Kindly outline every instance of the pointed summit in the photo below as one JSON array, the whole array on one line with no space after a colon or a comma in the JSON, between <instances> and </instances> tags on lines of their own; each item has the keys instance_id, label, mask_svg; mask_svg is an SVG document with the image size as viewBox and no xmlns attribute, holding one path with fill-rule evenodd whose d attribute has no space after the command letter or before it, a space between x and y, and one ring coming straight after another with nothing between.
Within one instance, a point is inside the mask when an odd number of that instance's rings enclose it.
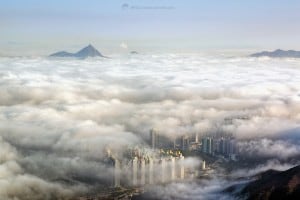
<instances>
[{"instance_id":1,"label":"pointed summit","mask_svg":"<svg viewBox=\"0 0 300 200\"><path fill-rule=\"evenodd\" d=\"M69 53L65 51L61 51L50 55L50 56L55 57L75 57L79 58L96 57L104 57L99 51L90 44L89 45L80 50L76 53Z\"/></svg>"},{"instance_id":2,"label":"pointed summit","mask_svg":"<svg viewBox=\"0 0 300 200\"><path fill-rule=\"evenodd\" d=\"M76 57L84 58L89 57L103 57L103 55L96 49L90 44L89 45L85 47L76 53L75 54Z\"/></svg>"}]
</instances>

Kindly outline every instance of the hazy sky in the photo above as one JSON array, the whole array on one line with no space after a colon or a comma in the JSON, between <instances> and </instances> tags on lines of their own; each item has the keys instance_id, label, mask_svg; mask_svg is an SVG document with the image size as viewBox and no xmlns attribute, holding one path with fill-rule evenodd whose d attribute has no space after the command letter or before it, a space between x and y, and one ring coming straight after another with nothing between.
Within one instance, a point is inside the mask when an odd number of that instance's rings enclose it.
<instances>
[{"instance_id":1,"label":"hazy sky","mask_svg":"<svg viewBox=\"0 0 300 200\"><path fill-rule=\"evenodd\" d=\"M5 50L11 51L24 49L39 50L44 53L61 48L75 50L84 45L90 43L109 52L120 49L120 42L128 43L129 49L161 48L168 49L194 49L217 48L299 48L300 38L300 27L299 23L300 17L300 0L239 0L133 0L54 0L50 1L30 0L7 0L0 3L0 35L1 53Z\"/></svg>"}]
</instances>

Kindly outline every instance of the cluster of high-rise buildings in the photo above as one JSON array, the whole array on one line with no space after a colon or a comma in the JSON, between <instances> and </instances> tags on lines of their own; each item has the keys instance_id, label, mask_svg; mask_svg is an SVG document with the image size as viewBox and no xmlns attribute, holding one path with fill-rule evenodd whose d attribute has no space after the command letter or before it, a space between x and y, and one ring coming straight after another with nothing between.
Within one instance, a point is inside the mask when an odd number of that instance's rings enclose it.
<instances>
[{"instance_id":1,"label":"cluster of high-rise buildings","mask_svg":"<svg viewBox=\"0 0 300 200\"><path fill-rule=\"evenodd\" d=\"M149 184L164 183L177 180L185 179L187 172L191 169L187 169L184 164L184 157L182 153L183 152L193 151L206 154L212 156L220 155L231 159L235 159L236 151L237 153L236 141L233 137L224 135L220 137L203 136L199 139L198 134L185 135L172 140L160 134L156 130L152 129L150 131L149 144L152 150L138 147L126 150L121 157L114 156L108 153L107 158L107 163L111 166L110 169L113 169L110 185L116 187L125 186L141 186ZM202 165L194 172L201 169L203 170L206 168L205 161L202 161Z\"/></svg>"},{"instance_id":2,"label":"cluster of high-rise buildings","mask_svg":"<svg viewBox=\"0 0 300 200\"><path fill-rule=\"evenodd\" d=\"M152 149L163 148L179 149L183 151L198 151L206 154L211 156L220 155L233 160L236 159L237 149L237 143L235 138L230 135L224 134L220 136L202 136L200 141L199 139L199 135L198 133L186 135L171 140L158 133L159 132L151 128L150 133L150 145Z\"/></svg>"},{"instance_id":3,"label":"cluster of high-rise buildings","mask_svg":"<svg viewBox=\"0 0 300 200\"><path fill-rule=\"evenodd\" d=\"M110 161L113 171L113 176L112 180L111 185L115 187L120 187L121 185L132 186L142 186L148 184L164 183L185 178L185 174L184 157L180 151L173 151L143 152L137 148L135 149L129 150L131 155L128 157L123 159L119 159L113 156L109 156Z\"/></svg>"},{"instance_id":4,"label":"cluster of high-rise buildings","mask_svg":"<svg viewBox=\"0 0 300 200\"><path fill-rule=\"evenodd\" d=\"M157 130L151 129L150 132L150 145L152 148L153 149L178 149L183 151L190 150L195 150L200 148L200 143L198 139L198 134L188 135L181 136L174 139L170 139L159 133Z\"/></svg>"},{"instance_id":5,"label":"cluster of high-rise buildings","mask_svg":"<svg viewBox=\"0 0 300 200\"><path fill-rule=\"evenodd\" d=\"M229 136L215 137L208 137L208 136L202 138L201 150L202 152L213 156L216 155L220 155L228 158L232 160L234 160L236 159L237 151L237 143L235 138Z\"/></svg>"}]
</instances>

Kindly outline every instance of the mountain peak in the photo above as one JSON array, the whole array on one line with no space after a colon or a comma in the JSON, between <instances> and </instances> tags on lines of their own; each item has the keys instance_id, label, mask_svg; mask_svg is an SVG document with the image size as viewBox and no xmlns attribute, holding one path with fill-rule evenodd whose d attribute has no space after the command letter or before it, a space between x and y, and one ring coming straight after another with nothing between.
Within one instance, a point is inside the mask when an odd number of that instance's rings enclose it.
<instances>
[{"instance_id":1,"label":"mountain peak","mask_svg":"<svg viewBox=\"0 0 300 200\"><path fill-rule=\"evenodd\" d=\"M59 57L75 57L79 58L96 57L104 57L97 49L90 44L89 45L83 48L76 53L70 53L63 51L58 52L50 55L50 56Z\"/></svg>"},{"instance_id":2,"label":"mountain peak","mask_svg":"<svg viewBox=\"0 0 300 200\"><path fill-rule=\"evenodd\" d=\"M85 47L83 48L93 49L97 50L96 49L92 44L90 44Z\"/></svg>"},{"instance_id":3,"label":"mountain peak","mask_svg":"<svg viewBox=\"0 0 300 200\"><path fill-rule=\"evenodd\" d=\"M95 57L100 56L98 57L103 57L101 53L90 44L89 45L85 47L79 51L75 54L77 58L78 57L84 58L89 57Z\"/></svg>"},{"instance_id":4,"label":"mountain peak","mask_svg":"<svg viewBox=\"0 0 300 200\"><path fill-rule=\"evenodd\" d=\"M252 57L262 57L266 56L266 57L283 58L300 58L300 51L291 50L287 50L287 51L281 49L277 49L277 50L271 52L267 51L265 51L257 53L250 55Z\"/></svg>"}]
</instances>

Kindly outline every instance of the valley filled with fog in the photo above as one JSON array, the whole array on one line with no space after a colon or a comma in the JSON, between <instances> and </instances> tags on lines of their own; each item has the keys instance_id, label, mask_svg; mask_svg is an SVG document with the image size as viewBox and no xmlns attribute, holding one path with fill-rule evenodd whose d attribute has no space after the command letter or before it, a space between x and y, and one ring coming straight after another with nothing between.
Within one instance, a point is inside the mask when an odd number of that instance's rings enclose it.
<instances>
[{"instance_id":1,"label":"valley filled with fog","mask_svg":"<svg viewBox=\"0 0 300 200\"><path fill-rule=\"evenodd\" d=\"M97 182L109 175L111 169L101 163L107 148L118 155L128 147L138 145L148 148L149 129L156 129L161 134L171 139L189 134L207 135L221 133L232 133L238 140L241 154L246 157L262 158L266 161L256 166L237 170L232 176L251 175L270 168L286 169L297 164L293 159L300 156L300 59L282 59L235 57L218 54L138 54L136 55L115 55L110 58L84 59L62 59L39 57L0 57L0 199L67 199L100 187ZM174 190L179 190L177 198L188 199L202 199L216 198L213 193L229 183L225 180L216 177L203 183L204 187L197 187L197 182L178 183L162 186L155 186L154 190L167 199L174 199ZM230 198L223 195L223 199Z\"/></svg>"}]
</instances>

